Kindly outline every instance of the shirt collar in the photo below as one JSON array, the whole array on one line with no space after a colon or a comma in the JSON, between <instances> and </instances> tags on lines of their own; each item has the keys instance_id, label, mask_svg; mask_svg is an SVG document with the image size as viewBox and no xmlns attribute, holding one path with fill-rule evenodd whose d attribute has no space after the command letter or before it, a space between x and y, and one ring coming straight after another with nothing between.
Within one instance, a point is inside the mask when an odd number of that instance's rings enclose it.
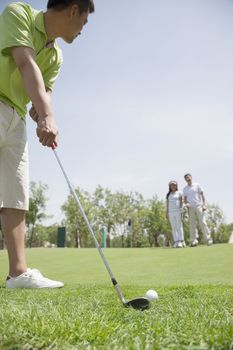
<instances>
[{"instance_id":1,"label":"shirt collar","mask_svg":"<svg viewBox=\"0 0 233 350\"><path fill-rule=\"evenodd\" d=\"M38 30L43 33L46 39L45 47L47 48L51 48L54 47L54 43L56 42L52 41L54 42L49 42L48 44L47 39L47 34L45 30L44 21L44 15L43 11L39 11L41 12L38 12L35 18L35 25Z\"/></svg>"}]
</instances>

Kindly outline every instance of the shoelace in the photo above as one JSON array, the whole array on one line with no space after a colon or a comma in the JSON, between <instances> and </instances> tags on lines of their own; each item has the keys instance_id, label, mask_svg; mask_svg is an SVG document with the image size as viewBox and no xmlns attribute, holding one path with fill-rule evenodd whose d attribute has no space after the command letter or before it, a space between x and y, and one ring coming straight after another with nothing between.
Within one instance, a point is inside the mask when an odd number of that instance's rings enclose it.
<instances>
[{"instance_id":1,"label":"shoelace","mask_svg":"<svg viewBox=\"0 0 233 350\"><path fill-rule=\"evenodd\" d=\"M28 275L26 276L33 277L41 277L39 278L43 277L41 273L38 269L28 269L26 273Z\"/></svg>"}]
</instances>

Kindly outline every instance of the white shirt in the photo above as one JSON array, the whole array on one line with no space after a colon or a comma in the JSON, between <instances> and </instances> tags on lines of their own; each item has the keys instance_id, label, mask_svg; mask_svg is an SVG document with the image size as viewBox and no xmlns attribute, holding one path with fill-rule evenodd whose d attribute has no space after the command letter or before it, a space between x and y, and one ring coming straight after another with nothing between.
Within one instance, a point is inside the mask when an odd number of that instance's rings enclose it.
<instances>
[{"instance_id":1,"label":"white shirt","mask_svg":"<svg viewBox=\"0 0 233 350\"><path fill-rule=\"evenodd\" d=\"M175 192L171 192L168 198L168 212L170 213L176 211L180 211L181 207L180 206L180 199L182 196L182 195L181 191L177 191Z\"/></svg>"},{"instance_id":2,"label":"white shirt","mask_svg":"<svg viewBox=\"0 0 233 350\"><path fill-rule=\"evenodd\" d=\"M197 207L202 205L202 201L201 194L203 191L202 187L197 183L192 183L192 185L191 186L187 185L183 190L183 196L187 198L187 201L190 205L190 207Z\"/></svg>"}]
</instances>

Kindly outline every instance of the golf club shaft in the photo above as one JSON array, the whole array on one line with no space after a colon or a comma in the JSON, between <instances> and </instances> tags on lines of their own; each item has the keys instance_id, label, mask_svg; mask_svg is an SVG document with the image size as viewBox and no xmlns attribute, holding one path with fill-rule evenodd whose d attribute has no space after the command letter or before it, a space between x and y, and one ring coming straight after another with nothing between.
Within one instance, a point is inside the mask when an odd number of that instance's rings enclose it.
<instances>
[{"instance_id":1,"label":"golf club shaft","mask_svg":"<svg viewBox=\"0 0 233 350\"><path fill-rule=\"evenodd\" d=\"M58 155L56 149L53 148L53 151L59 165L61 169L69 187L71 192L72 193L84 220L92 237L93 237L96 247L108 272L112 282L123 304L127 303L120 288L115 278L105 257L97 239L85 213L81 203L65 171Z\"/></svg>"}]
</instances>

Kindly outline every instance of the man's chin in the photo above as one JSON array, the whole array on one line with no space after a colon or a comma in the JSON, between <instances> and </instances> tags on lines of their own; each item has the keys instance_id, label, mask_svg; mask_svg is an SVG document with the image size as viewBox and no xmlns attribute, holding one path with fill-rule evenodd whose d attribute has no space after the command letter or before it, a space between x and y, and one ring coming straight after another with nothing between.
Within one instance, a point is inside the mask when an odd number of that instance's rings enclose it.
<instances>
[{"instance_id":1,"label":"man's chin","mask_svg":"<svg viewBox=\"0 0 233 350\"><path fill-rule=\"evenodd\" d=\"M63 38L64 41L69 44L73 43L73 42L75 38L74 37L72 38Z\"/></svg>"}]
</instances>

